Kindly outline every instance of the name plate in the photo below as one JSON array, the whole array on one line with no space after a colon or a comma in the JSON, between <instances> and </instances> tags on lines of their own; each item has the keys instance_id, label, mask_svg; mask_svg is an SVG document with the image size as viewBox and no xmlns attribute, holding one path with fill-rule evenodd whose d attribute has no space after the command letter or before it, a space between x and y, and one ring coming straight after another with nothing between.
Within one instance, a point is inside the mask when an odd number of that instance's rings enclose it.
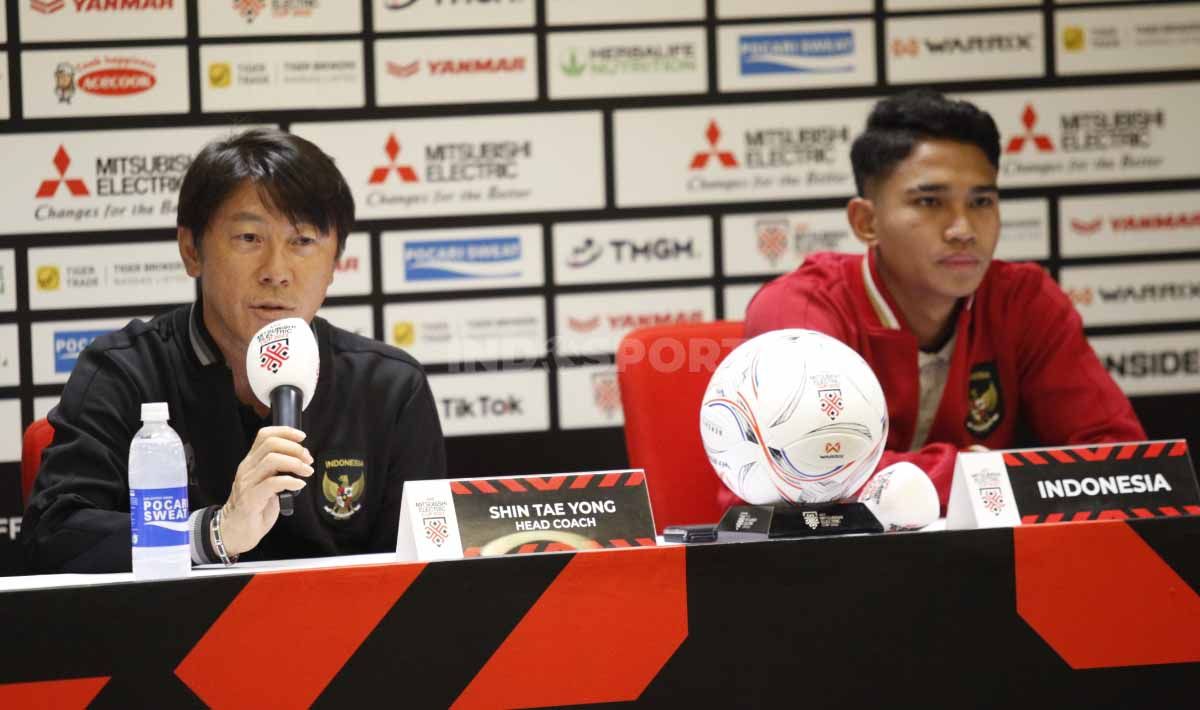
<instances>
[{"instance_id":1,"label":"name plate","mask_svg":"<svg viewBox=\"0 0 1200 710\"><path fill-rule=\"evenodd\" d=\"M947 514L947 529L999 527L1053 522L1158 517L1200 514L1200 491L1185 440L1171 440L1121 444L958 453Z\"/></svg>"},{"instance_id":2,"label":"name plate","mask_svg":"<svg viewBox=\"0 0 1200 710\"><path fill-rule=\"evenodd\" d=\"M644 473L641 469L547 475L407 481L404 485L396 552L400 561L424 561L518 554L656 545L655 530Z\"/></svg>"}]
</instances>

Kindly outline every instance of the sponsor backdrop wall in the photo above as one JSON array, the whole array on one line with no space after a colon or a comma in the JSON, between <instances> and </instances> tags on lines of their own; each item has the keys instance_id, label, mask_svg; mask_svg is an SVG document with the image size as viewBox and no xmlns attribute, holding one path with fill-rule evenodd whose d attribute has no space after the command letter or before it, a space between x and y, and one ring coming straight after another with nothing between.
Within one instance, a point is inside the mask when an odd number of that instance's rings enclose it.
<instances>
[{"instance_id":1,"label":"sponsor backdrop wall","mask_svg":"<svg viewBox=\"0 0 1200 710\"><path fill-rule=\"evenodd\" d=\"M55 404L80 350L99 334L194 298L172 242L177 188L193 154L204 142L243 126L277 125L313 140L334 156L356 194L359 220L322 314L339 325L408 349L428 367L456 476L622 467L625 457L613 353L622 334L639 325L740 317L757 286L819 250L858 251L841 211L853 188L847 149L875 99L904 87L931 84L991 110L1004 135L1001 257L1042 263L1074 297L1096 350L1133 401L1153 437L1200 436L1200 140L1200 3L971 0L0 0L0 150L7 171L0 212L0 567L12 567L21 508L18 484L21 431Z\"/></svg>"}]
</instances>

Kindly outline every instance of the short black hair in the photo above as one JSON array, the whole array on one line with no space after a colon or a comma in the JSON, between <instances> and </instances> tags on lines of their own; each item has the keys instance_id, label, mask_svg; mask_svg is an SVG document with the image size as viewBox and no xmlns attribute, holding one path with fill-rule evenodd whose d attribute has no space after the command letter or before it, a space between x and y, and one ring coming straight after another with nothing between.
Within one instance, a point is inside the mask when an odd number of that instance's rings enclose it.
<instances>
[{"instance_id":1,"label":"short black hair","mask_svg":"<svg viewBox=\"0 0 1200 710\"><path fill-rule=\"evenodd\" d=\"M336 231L340 258L354 220L355 207L353 197L344 178L330 157L307 139L273 128L254 128L211 142L202 148L190 165L180 188L177 225L191 230L197 248L212 216L229 195L247 180L255 184L265 205L274 209L294 224L309 224L324 232Z\"/></svg>"},{"instance_id":2,"label":"short black hair","mask_svg":"<svg viewBox=\"0 0 1200 710\"><path fill-rule=\"evenodd\" d=\"M932 139L946 139L977 146L982 150L993 167L999 169L1000 137L995 122L989 113L968 102L951 100L931 89L915 89L883 99L874 106L868 118L865 131L856 138L851 147L851 159L858 196L865 196L869 184L888 175L896 165L906 159L920 141Z\"/></svg>"}]
</instances>

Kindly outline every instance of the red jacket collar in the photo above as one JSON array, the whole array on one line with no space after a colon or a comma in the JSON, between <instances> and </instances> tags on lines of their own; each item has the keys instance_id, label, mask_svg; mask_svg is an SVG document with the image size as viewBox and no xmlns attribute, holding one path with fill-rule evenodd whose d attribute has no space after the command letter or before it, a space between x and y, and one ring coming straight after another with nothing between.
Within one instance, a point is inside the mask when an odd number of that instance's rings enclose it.
<instances>
[{"instance_id":1,"label":"red jacket collar","mask_svg":"<svg viewBox=\"0 0 1200 710\"><path fill-rule=\"evenodd\" d=\"M890 330L900 330L911 334L911 330L903 313L880 276L876 249L870 248L862 258L854 261L852 271L846 275L858 286L855 290L857 295L861 298L860 310L865 313L871 313L874 317L874 325ZM974 292L967 300L959 314L957 325L961 326L972 309L975 297Z\"/></svg>"}]
</instances>

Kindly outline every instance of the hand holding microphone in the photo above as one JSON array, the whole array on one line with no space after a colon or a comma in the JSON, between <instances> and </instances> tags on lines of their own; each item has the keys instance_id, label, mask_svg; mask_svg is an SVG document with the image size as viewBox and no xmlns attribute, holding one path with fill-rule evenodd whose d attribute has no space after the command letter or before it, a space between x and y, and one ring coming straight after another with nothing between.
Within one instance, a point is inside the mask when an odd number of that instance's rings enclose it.
<instances>
[{"instance_id":1,"label":"hand holding microphone","mask_svg":"<svg viewBox=\"0 0 1200 710\"><path fill-rule=\"evenodd\" d=\"M272 322L258 331L251 339L246 356L246 371L250 386L259 401L270 407L273 425L302 429L301 413L311 402L319 374L319 350L310 326L301 318L287 318ZM289 517L293 511L293 494L291 490L283 490L279 493L280 513Z\"/></svg>"},{"instance_id":2,"label":"hand holding microphone","mask_svg":"<svg viewBox=\"0 0 1200 710\"><path fill-rule=\"evenodd\" d=\"M252 337L247 353L246 370L251 389L261 402L271 407L273 425L260 429L249 452L238 467L230 496L224 507L222 522L222 540L231 556L253 549L281 515L290 515L293 510L293 495L305 488L305 481L313 472L313 457L302 444L306 436L301 429L301 412L311 401L319 374L319 351L310 326L298 317L271 322Z\"/></svg>"}]
</instances>

